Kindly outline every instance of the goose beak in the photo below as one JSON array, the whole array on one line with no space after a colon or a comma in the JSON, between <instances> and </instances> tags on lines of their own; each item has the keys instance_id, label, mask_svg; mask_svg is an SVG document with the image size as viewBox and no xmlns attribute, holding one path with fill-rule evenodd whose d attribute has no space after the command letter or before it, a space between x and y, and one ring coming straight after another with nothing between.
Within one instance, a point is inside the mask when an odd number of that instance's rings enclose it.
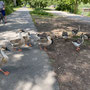
<instances>
[{"instance_id":1,"label":"goose beak","mask_svg":"<svg viewBox=\"0 0 90 90\"><path fill-rule=\"evenodd\" d=\"M6 51L10 51L11 50L6 47L5 49Z\"/></svg>"},{"instance_id":2,"label":"goose beak","mask_svg":"<svg viewBox=\"0 0 90 90\"><path fill-rule=\"evenodd\" d=\"M21 30L21 32L26 32L23 30Z\"/></svg>"},{"instance_id":3,"label":"goose beak","mask_svg":"<svg viewBox=\"0 0 90 90\"><path fill-rule=\"evenodd\" d=\"M16 31L16 33L22 32L26 32L25 31L21 29L21 30Z\"/></svg>"}]
</instances>

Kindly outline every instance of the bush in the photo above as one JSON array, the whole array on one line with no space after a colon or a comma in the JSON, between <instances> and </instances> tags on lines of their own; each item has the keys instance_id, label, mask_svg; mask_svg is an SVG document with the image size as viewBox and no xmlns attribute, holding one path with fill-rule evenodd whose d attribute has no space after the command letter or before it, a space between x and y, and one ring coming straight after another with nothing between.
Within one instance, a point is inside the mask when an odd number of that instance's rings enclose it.
<instances>
[{"instance_id":1,"label":"bush","mask_svg":"<svg viewBox=\"0 0 90 90\"><path fill-rule=\"evenodd\" d=\"M66 11L73 12L74 12L74 8L73 7L70 3L63 1L61 2L59 2L56 8L56 10Z\"/></svg>"},{"instance_id":2,"label":"bush","mask_svg":"<svg viewBox=\"0 0 90 90\"><path fill-rule=\"evenodd\" d=\"M88 16L90 16L90 12L89 11Z\"/></svg>"}]
</instances>

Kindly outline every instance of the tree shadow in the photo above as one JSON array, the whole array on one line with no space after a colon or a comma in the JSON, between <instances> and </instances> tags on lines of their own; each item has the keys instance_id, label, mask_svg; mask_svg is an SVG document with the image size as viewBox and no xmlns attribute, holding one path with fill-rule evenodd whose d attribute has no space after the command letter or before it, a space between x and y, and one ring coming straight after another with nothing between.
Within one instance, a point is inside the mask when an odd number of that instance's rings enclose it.
<instances>
[{"instance_id":1,"label":"tree shadow","mask_svg":"<svg viewBox=\"0 0 90 90\"><path fill-rule=\"evenodd\" d=\"M3 67L4 70L8 70L10 73L10 75L8 76L4 76L0 71L0 90L47 90L45 89L52 90L59 90L58 85L55 79L55 74L52 69L48 60L49 60L48 56L47 55L44 51L40 51L37 47L33 47L31 50L25 49L24 48L22 52L18 52L10 51L12 52L7 52L8 57L9 55L9 60L7 65ZM17 11L8 17L8 23L4 25L0 25L0 33L1 31L0 37L7 38L10 36L14 36L18 28L19 29L27 29L28 27L28 31L33 31L34 33L36 29L34 25L33 24L32 19L27 19L31 17L30 16L28 13L28 11ZM23 13L23 17L22 15ZM21 13L18 13L19 12Z\"/></svg>"}]
</instances>

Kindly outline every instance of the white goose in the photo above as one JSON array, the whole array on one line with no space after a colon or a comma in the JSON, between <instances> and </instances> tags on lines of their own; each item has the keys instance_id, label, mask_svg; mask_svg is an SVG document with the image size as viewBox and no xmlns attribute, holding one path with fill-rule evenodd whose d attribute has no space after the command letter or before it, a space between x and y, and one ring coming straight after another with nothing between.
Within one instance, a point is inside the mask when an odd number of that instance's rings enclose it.
<instances>
[{"instance_id":1,"label":"white goose","mask_svg":"<svg viewBox=\"0 0 90 90\"><path fill-rule=\"evenodd\" d=\"M47 51L46 47L52 44L52 41L50 36L47 36L47 42L44 38L44 40L38 40L38 43L40 46L40 49L43 49L41 47L44 47L44 50Z\"/></svg>"},{"instance_id":2,"label":"white goose","mask_svg":"<svg viewBox=\"0 0 90 90\"><path fill-rule=\"evenodd\" d=\"M8 62L6 61L10 58L5 54L4 50L9 51L11 51L6 47L1 47L0 49L2 57L1 61L0 62L0 71L3 72L4 75L8 75L10 73L7 71L5 71L1 69L2 66Z\"/></svg>"},{"instance_id":3,"label":"white goose","mask_svg":"<svg viewBox=\"0 0 90 90\"><path fill-rule=\"evenodd\" d=\"M23 37L25 41L25 45L27 46L31 46L29 47L33 46L31 44L31 35L28 31L24 37L23 35Z\"/></svg>"},{"instance_id":4,"label":"white goose","mask_svg":"<svg viewBox=\"0 0 90 90\"><path fill-rule=\"evenodd\" d=\"M25 31L21 30L19 32L19 38L18 39L10 40L11 45L12 45L14 50L16 49L14 48L19 48L18 51L22 51L22 49L19 49L23 46L25 46L25 41L21 33Z\"/></svg>"},{"instance_id":5,"label":"white goose","mask_svg":"<svg viewBox=\"0 0 90 90\"><path fill-rule=\"evenodd\" d=\"M73 45L75 46L77 51L81 50L80 49L81 44L85 43L84 42L84 37L82 35L81 40L72 41Z\"/></svg>"}]
</instances>

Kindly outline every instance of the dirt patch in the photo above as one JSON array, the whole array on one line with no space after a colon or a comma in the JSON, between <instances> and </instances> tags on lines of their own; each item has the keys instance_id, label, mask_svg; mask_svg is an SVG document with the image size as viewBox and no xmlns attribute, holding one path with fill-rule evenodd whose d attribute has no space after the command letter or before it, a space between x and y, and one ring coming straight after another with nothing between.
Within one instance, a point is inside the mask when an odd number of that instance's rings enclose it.
<instances>
[{"instance_id":1,"label":"dirt patch","mask_svg":"<svg viewBox=\"0 0 90 90\"><path fill-rule=\"evenodd\" d=\"M51 37L53 38L53 44L51 45L47 48L48 50L47 52L50 57L50 61L52 65L53 66L56 73L57 73L57 77L59 82L60 88L60 90L90 90L90 49L89 45L82 45L81 48L80 52L78 52L74 49L77 49L72 45L71 40L69 40L65 41L65 40L60 38L60 36L63 30L65 30L69 32L71 32L71 30L78 27L79 24L81 28L80 27L80 32L89 32L90 26L90 25L82 22L71 20L68 19L63 17L44 18L36 16L33 16L33 17L35 20L35 24L38 30L38 32L42 33L45 32L55 37Z\"/></svg>"}]
</instances>

